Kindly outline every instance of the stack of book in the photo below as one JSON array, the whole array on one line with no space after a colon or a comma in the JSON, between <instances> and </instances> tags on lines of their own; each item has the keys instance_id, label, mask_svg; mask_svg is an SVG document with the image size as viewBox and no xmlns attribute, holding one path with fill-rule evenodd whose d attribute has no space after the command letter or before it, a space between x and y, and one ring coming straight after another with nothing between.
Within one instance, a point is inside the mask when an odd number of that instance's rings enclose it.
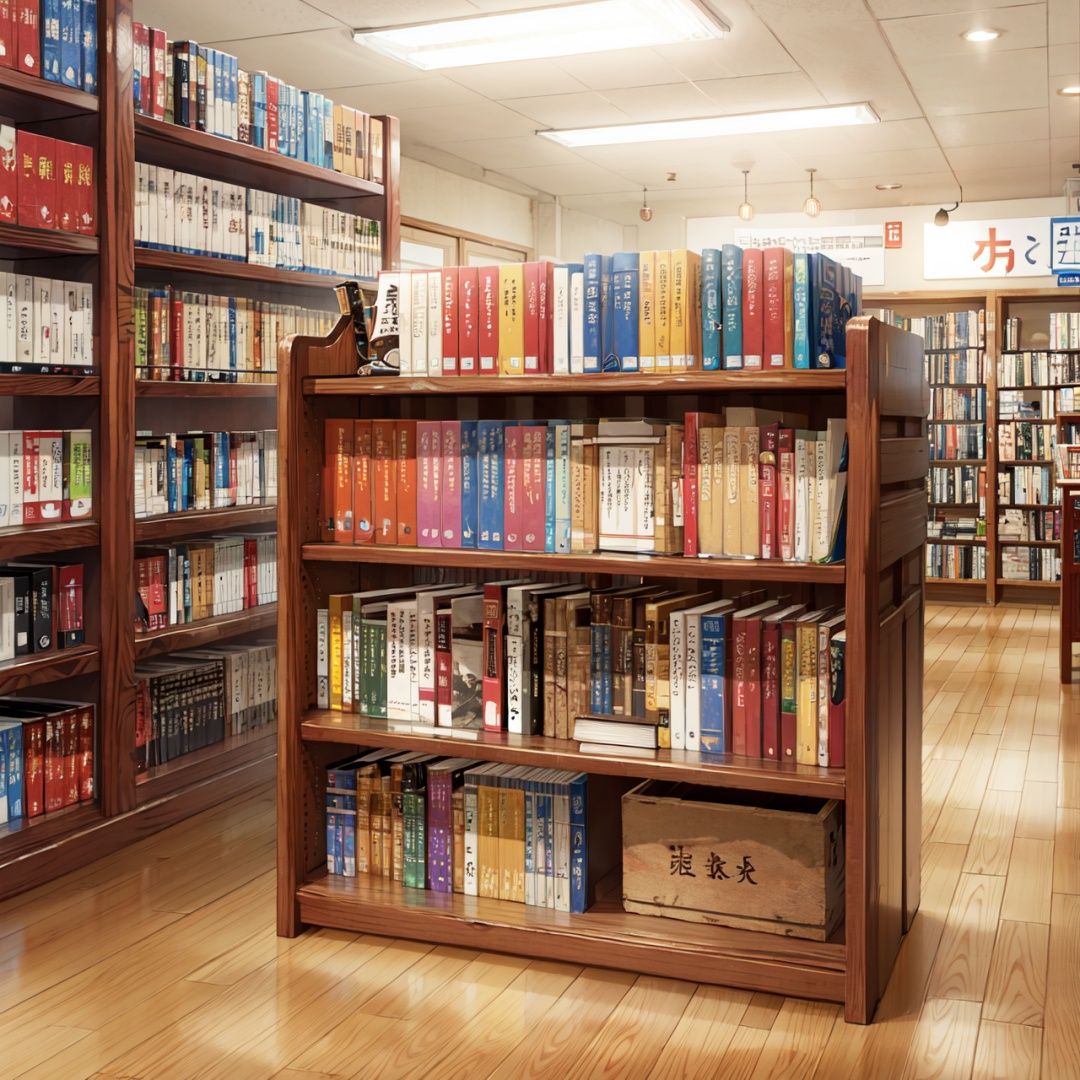
<instances>
[{"instance_id":1,"label":"stack of book","mask_svg":"<svg viewBox=\"0 0 1080 1080\"><path fill-rule=\"evenodd\" d=\"M84 612L84 566L80 563L42 561L11 562L0 565L0 660L10 660L18 656L44 653L57 648L72 648L85 643Z\"/></svg>"},{"instance_id":2,"label":"stack of book","mask_svg":"<svg viewBox=\"0 0 1080 1080\"><path fill-rule=\"evenodd\" d=\"M88 703L26 698L2 698L0 702L0 824L34 818L79 804L92 802L95 797L95 754L96 734L95 705Z\"/></svg>"},{"instance_id":3,"label":"stack of book","mask_svg":"<svg viewBox=\"0 0 1080 1080\"><path fill-rule=\"evenodd\" d=\"M136 607L135 623L138 630L151 631L233 613L275 602L277 598L276 536L263 534L235 534L219 537L211 537L166 547L138 547L135 551Z\"/></svg>"},{"instance_id":4,"label":"stack of book","mask_svg":"<svg viewBox=\"0 0 1080 1080\"><path fill-rule=\"evenodd\" d=\"M984 545L950 545L946 543L927 544L926 553L926 573L929 578L956 580L986 580L987 551Z\"/></svg>"},{"instance_id":5,"label":"stack of book","mask_svg":"<svg viewBox=\"0 0 1080 1080\"><path fill-rule=\"evenodd\" d=\"M1002 578L1011 582L1037 581L1042 582L1053 582L1061 579L1061 552L1055 548L1021 547L1003 547L1001 554L1002 570Z\"/></svg>"},{"instance_id":6,"label":"stack of book","mask_svg":"<svg viewBox=\"0 0 1080 1080\"><path fill-rule=\"evenodd\" d=\"M96 235L96 189L93 148L0 124L0 222L36 228L57 230L88 235Z\"/></svg>"},{"instance_id":7,"label":"stack of book","mask_svg":"<svg viewBox=\"0 0 1080 1080\"><path fill-rule=\"evenodd\" d=\"M998 496L999 504L1035 504L1041 506L1049 506L1058 504L1060 496L1054 481L1053 467L1048 465L1032 465L1016 466L998 465Z\"/></svg>"},{"instance_id":8,"label":"stack of book","mask_svg":"<svg viewBox=\"0 0 1080 1080\"><path fill-rule=\"evenodd\" d=\"M1080 312L1070 312L1053 312L1049 314L1049 332L1048 349L1053 350L1080 350ZM1022 349L1021 338L1022 320L1018 317L1010 317L1004 320L1004 351L1016 351Z\"/></svg>"},{"instance_id":9,"label":"stack of book","mask_svg":"<svg viewBox=\"0 0 1080 1080\"><path fill-rule=\"evenodd\" d=\"M1026 422L1003 423L998 426L998 447L999 463L1011 461L1048 461L1054 457L1055 443L1055 429L1053 425Z\"/></svg>"},{"instance_id":10,"label":"stack of book","mask_svg":"<svg viewBox=\"0 0 1080 1080\"><path fill-rule=\"evenodd\" d=\"M883 311L882 316L883 320L924 338L924 350L936 353L950 353L955 349L955 354L948 357L953 363L978 363L982 360L979 356L963 357L960 350L982 349L986 338L985 309L965 311L957 311L925 316L904 316L892 311ZM975 378L963 378L955 380L962 382L977 382L982 380ZM929 368L931 360L928 355L927 362Z\"/></svg>"},{"instance_id":11,"label":"stack of book","mask_svg":"<svg viewBox=\"0 0 1080 1080\"><path fill-rule=\"evenodd\" d=\"M303 202L295 197L261 191L139 162L136 166L135 239L138 246L225 259L293 271L364 278L373 278L381 265L381 223L346 212Z\"/></svg>"},{"instance_id":12,"label":"stack of book","mask_svg":"<svg viewBox=\"0 0 1080 1080\"><path fill-rule=\"evenodd\" d=\"M399 340L401 374L426 376L563 374L705 370L779 370L845 367L845 327L849 318L860 311L861 279L825 255L794 255L783 248L745 249L728 245L699 254L685 250L587 254L580 265L547 262L380 273L378 311L389 314L389 332Z\"/></svg>"},{"instance_id":13,"label":"stack of book","mask_svg":"<svg viewBox=\"0 0 1080 1080\"><path fill-rule=\"evenodd\" d=\"M551 585L510 579L476 586L409 587L330 596L317 618L317 700L319 707L384 719L407 730L440 729L468 740L482 730L577 740L590 748L613 746L631 750L684 749L830 766L843 764L843 612L827 608L814 610L757 592L730 599L658 586L591 590L579 584Z\"/></svg>"},{"instance_id":14,"label":"stack of book","mask_svg":"<svg viewBox=\"0 0 1080 1080\"><path fill-rule=\"evenodd\" d=\"M276 376L278 346L285 337L294 334L325 336L332 329L337 317L326 311L245 298L175 290L171 286L135 289L135 353L136 379L231 382L273 382Z\"/></svg>"},{"instance_id":15,"label":"stack of book","mask_svg":"<svg viewBox=\"0 0 1080 1080\"><path fill-rule=\"evenodd\" d=\"M977 507L981 518L985 516L986 485L986 470L984 466L956 466L956 467L933 469L928 474L928 492L931 503Z\"/></svg>"},{"instance_id":16,"label":"stack of book","mask_svg":"<svg viewBox=\"0 0 1080 1080\"><path fill-rule=\"evenodd\" d=\"M215 743L267 727L276 721L276 644L271 640L260 640L249 644L215 647L177 653L164 659L140 663L137 668L135 768L139 772Z\"/></svg>"},{"instance_id":17,"label":"stack of book","mask_svg":"<svg viewBox=\"0 0 1080 1080\"><path fill-rule=\"evenodd\" d=\"M97 0L44 0L16 0L0 7L0 66L43 77L47 80L90 93L97 91L97 43L98 37Z\"/></svg>"},{"instance_id":18,"label":"stack of book","mask_svg":"<svg viewBox=\"0 0 1080 1080\"><path fill-rule=\"evenodd\" d=\"M134 496L136 518L231 507L274 504L277 494L277 431L171 433L157 436L137 436L135 445Z\"/></svg>"},{"instance_id":19,"label":"stack of book","mask_svg":"<svg viewBox=\"0 0 1080 1080\"><path fill-rule=\"evenodd\" d=\"M0 372L18 374L84 374L92 368L94 361L94 292L92 284L45 278L0 271L0 356Z\"/></svg>"},{"instance_id":20,"label":"stack of book","mask_svg":"<svg viewBox=\"0 0 1080 1080\"><path fill-rule=\"evenodd\" d=\"M1056 415L1055 389L1031 390L1004 389L998 391L998 420L1022 419L1033 420L1054 420Z\"/></svg>"},{"instance_id":21,"label":"stack of book","mask_svg":"<svg viewBox=\"0 0 1080 1080\"><path fill-rule=\"evenodd\" d=\"M561 553L605 551L795 561L837 561L843 558L847 460L845 421L830 419L826 432L805 431L806 416L733 406L719 413L688 413L684 423L648 419L517 421L326 420L321 535L326 542Z\"/></svg>"},{"instance_id":22,"label":"stack of book","mask_svg":"<svg viewBox=\"0 0 1080 1080\"><path fill-rule=\"evenodd\" d=\"M1080 354L1046 351L1027 351L1013 353L999 358L998 383L999 388L1018 387L1052 387L1080 383Z\"/></svg>"},{"instance_id":23,"label":"stack of book","mask_svg":"<svg viewBox=\"0 0 1080 1080\"><path fill-rule=\"evenodd\" d=\"M619 863L620 829L602 821L601 812L632 782L581 773L478 762L468 759L379 749L327 766L326 813L327 872L348 877L365 874L419 889L510 901L570 913L583 913L590 904L598 881Z\"/></svg>"},{"instance_id":24,"label":"stack of book","mask_svg":"<svg viewBox=\"0 0 1080 1080\"><path fill-rule=\"evenodd\" d=\"M93 512L93 457L92 434L90 430L57 430L0 430L0 528L41 525L53 522L90 520Z\"/></svg>"},{"instance_id":25,"label":"stack of book","mask_svg":"<svg viewBox=\"0 0 1080 1080\"><path fill-rule=\"evenodd\" d=\"M384 127L381 119L333 102L323 94L301 90L262 71L251 73L242 69L236 56L189 41L169 41L165 31L135 21L132 25L134 64L134 101L136 113L237 141L328 169L380 183L384 181Z\"/></svg>"}]
</instances>

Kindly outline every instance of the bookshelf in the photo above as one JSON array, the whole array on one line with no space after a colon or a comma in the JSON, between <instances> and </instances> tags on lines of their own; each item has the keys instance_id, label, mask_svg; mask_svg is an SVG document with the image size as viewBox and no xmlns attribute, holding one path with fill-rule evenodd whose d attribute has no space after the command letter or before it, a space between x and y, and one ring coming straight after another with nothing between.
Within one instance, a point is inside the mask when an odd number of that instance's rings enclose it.
<instances>
[{"instance_id":1,"label":"bookshelf","mask_svg":"<svg viewBox=\"0 0 1080 1080\"><path fill-rule=\"evenodd\" d=\"M0 694L22 691L94 701L97 707L97 801L0 828L0 897L23 891L198 812L273 776L277 738L272 728L259 728L136 774L136 664L177 652L271 634L278 614L274 604L149 633L137 633L131 615L135 548L236 531L273 531L277 509L271 505L135 520L133 450L136 431L247 430L275 427L276 384L135 380L135 286L160 286L333 310L333 278L134 247L134 180L136 160L199 172L203 176L325 203L380 220L384 266L396 266L400 239L398 121L386 117L385 185L372 184L224 139L133 115L132 0L98 0L98 95L87 94L9 69L0 69L0 117L39 132L93 145L99 231L97 237L0 225L0 255L28 273L94 283L94 369L76 375L0 374L0 408L19 411L21 426L90 427L94 436L94 520L0 531L0 560L58 553L86 563L86 645L0 662Z\"/></svg>"},{"instance_id":2,"label":"bookshelf","mask_svg":"<svg viewBox=\"0 0 1080 1080\"><path fill-rule=\"evenodd\" d=\"M470 948L482 948L842 1002L849 1021L869 1022L919 901L922 653L928 394L919 339L872 319L859 317L848 326L848 370L773 378L759 373L421 380L349 379L352 361L351 326L343 319L328 338L297 337L282 347L279 360L279 527L278 932L293 937L305 924L375 932ZM492 733L467 741L427 731L391 730L386 721L315 709L315 613L328 593L412 581L438 567L482 580L510 567L542 575L579 573L592 585L663 578L724 583L734 590L749 582L774 583L804 599L829 597L846 605L848 624L846 769L828 769L663 749L646 758L580 754L571 740ZM319 477L324 454L323 419L333 416L406 415L410 418L459 414L505 415L511 400L522 415L544 415L544 396L559 393L559 409L579 409L607 416L641 411L639 395L648 395L652 415L760 399L782 408L797 400L816 422L829 415L849 418L848 563L815 565L599 554L571 556L322 544L318 542ZM841 933L822 943L627 914L622 908L619 873L602 884L597 901L582 915L567 915L502 901L413 890L380 879L328 877L325 873L322 766L356 747L405 749L622 776L663 777L736 790L811 794L843 801L845 809L846 914Z\"/></svg>"}]
</instances>

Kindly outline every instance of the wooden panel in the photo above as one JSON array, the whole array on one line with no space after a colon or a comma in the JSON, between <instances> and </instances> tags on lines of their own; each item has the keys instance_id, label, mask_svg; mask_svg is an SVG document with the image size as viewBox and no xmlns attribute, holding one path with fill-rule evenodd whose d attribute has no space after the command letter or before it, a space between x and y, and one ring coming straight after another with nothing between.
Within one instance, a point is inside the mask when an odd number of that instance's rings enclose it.
<instances>
[{"instance_id":1,"label":"wooden panel","mask_svg":"<svg viewBox=\"0 0 1080 1080\"><path fill-rule=\"evenodd\" d=\"M135 397L201 398L275 398L277 393L277 382L252 383L162 381L142 379L135 382Z\"/></svg>"},{"instance_id":2,"label":"wooden panel","mask_svg":"<svg viewBox=\"0 0 1080 1080\"><path fill-rule=\"evenodd\" d=\"M0 396L46 396L50 397L79 396L97 396L101 391L101 379L96 375L31 375L0 374Z\"/></svg>"},{"instance_id":3,"label":"wooden panel","mask_svg":"<svg viewBox=\"0 0 1080 1080\"><path fill-rule=\"evenodd\" d=\"M274 626L277 620L277 604L269 604L239 612L154 631L138 634L135 641L136 656L140 659L184 649L197 648L222 640L248 633L267 630Z\"/></svg>"},{"instance_id":4,"label":"wooden panel","mask_svg":"<svg viewBox=\"0 0 1080 1080\"><path fill-rule=\"evenodd\" d=\"M865 320L871 324L870 332L873 343L877 346L877 355L884 355L879 368L877 405L880 416L905 416L925 419L929 410L930 397L928 384L925 379L921 340L913 335L874 320Z\"/></svg>"},{"instance_id":5,"label":"wooden panel","mask_svg":"<svg viewBox=\"0 0 1080 1080\"><path fill-rule=\"evenodd\" d=\"M33 255L96 255L99 249L98 237L62 231L55 229L36 229L18 225L0 224L0 259L18 259Z\"/></svg>"},{"instance_id":6,"label":"wooden panel","mask_svg":"<svg viewBox=\"0 0 1080 1080\"><path fill-rule=\"evenodd\" d=\"M399 119L392 116L383 116L384 134L384 178L386 182L386 197L383 209L382 228L383 252L383 269L397 270L400 266L401 215L400 176L401 139Z\"/></svg>"},{"instance_id":7,"label":"wooden panel","mask_svg":"<svg viewBox=\"0 0 1080 1080\"><path fill-rule=\"evenodd\" d=\"M47 554L94 546L98 544L100 532L97 523L62 522L45 525L0 529L0 559L5 560L33 554Z\"/></svg>"},{"instance_id":8,"label":"wooden panel","mask_svg":"<svg viewBox=\"0 0 1080 1080\"><path fill-rule=\"evenodd\" d=\"M238 767L255 763L276 755L276 725L270 725L236 736L228 736L221 742L181 756L137 776L137 800L140 804L152 801L191 785L215 777Z\"/></svg>"},{"instance_id":9,"label":"wooden panel","mask_svg":"<svg viewBox=\"0 0 1080 1080\"><path fill-rule=\"evenodd\" d=\"M880 565L886 568L904 555L920 547L926 540L927 497L924 489L918 489L897 496L882 499L880 514Z\"/></svg>"},{"instance_id":10,"label":"wooden panel","mask_svg":"<svg viewBox=\"0 0 1080 1080\"><path fill-rule=\"evenodd\" d=\"M7 694L16 691L98 671L101 663L101 653L96 646L84 645L72 649L54 650L45 653L22 656L0 663L0 694Z\"/></svg>"},{"instance_id":11,"label":"wooden panel","mask_svg":"<svg viewBox=\"0 0 1080 1080\"><path fill-rule=\"evenodd\" d=\"M207 256L189 255L172 251L135 248L135 266L184 274L194 274L225 279L237 279L289 286L329 290L337 279L328 275L280 269Z\"/></svg>"},{"instance_id":12,"label":"wooden panel","mask_svg":"<svg viewBox=\"0 0 1080 1080\"><path fill-rule=\"evenodd\" d=\"M7 117L17 117L21 124L99 113L99 100L97 96L10 68L0 68L0 115Z\"/></svg>"},{"instance_id":13,"label":"wooden panel","mask_svg":"<svg viewBox=\"0 0 1080 1080\"><path fill-rule=\"evenodd\" d=\"M171 539L223 530L273 524L276 520L277 508L275 504L244 507L229 507L206 511L196 511L155 516L135 520L135 542L144 542Z\"/></svg>"},{"instance_id":14,"label":"wooden panel","mask_svg":"<svg viewBox=\"0 0 1080 1080\"><path fill-rule=\"evenodd\" d=\"M881 440L880 448L881 466L881 484L885 485L914 480L925 480L929 462L929 445L925 436L915 438L886 438Z\"/></svg>"},{"instance_id":15,"label":"wooden panel","mask_svg":"<svg viewBox=\"0 0 1080 1080\"><path fill-rule=\"evenodd\" d=\"M555 769L574 769L596 774L662 779L743 789L842 799L845 785L844 770L751 759L726 754L714 756L676 750L657 750L652 759L605 754L580 754L577 742L537 736L516 735L506 732L474 732L476 739L453 738L447 729L421 733L391 730L387 722L351 714L319 710L304 714L301 733L306 740L370 747L387 747Z\"/></svg>"},{"instance_id":16,"label":"wooden panel","mask_svg":"<svg viewBox=\"0 0 1080 1080\"><path fill-rule=\"evenodd\" d=\"M903 860L904 864L903 929L905 933L909 930L920 903L921 888L922 770L923 704L923 631L924 613L920 589L904 618L903 669L904 696L903 713Z\"/></svg>"}]
</instances>

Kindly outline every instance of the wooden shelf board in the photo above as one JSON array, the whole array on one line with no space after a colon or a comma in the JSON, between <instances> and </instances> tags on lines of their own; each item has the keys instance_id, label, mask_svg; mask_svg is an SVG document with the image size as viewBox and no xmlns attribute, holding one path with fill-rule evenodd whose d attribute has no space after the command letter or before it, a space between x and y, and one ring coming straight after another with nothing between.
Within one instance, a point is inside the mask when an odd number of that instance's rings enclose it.
<instances>
[{"instance_id":1,"label":"wooden shelf board","mask_svg":"<svg viewBox=\"0 0 1080 1080\"><path fill-rule=\"evenodd\" d=\"M998 543L998 547L1026 547L1055 548L1060 546L1061 540L1025 540L1009 538L1003 539L999 538Z\"/></svg>"},{"instance_id":2,"label":"wooden shelf board","mask_svg":"<svg viewBox=\"0 0 1080 1080\"><path fill-rule=\"evenodd\" d=\"M929 502L928 507L932 510L938 509L949 510L979 510L978 504L966 503L941 503ZM978 513L971 516L979 517Z\"/></svg>"},{"instance_id":3,"label":"wooden shelf board","mask_svg":"<svg viewBox=\"0 0 1080 1080\"><path fill-rule=\"evenodd\" d=\"M928 464L930 468L945 467L960 467L964 466L977 467L985 466L987 463L985 459L950 459L948 460L930 460Z\"/></svg>"},{"instance_id":4,"label":"wooden shelf board","mask_svg":"<svg viewBox=\"0 0 1080 1080\"><path fill-rule=\"evenodd\" d=\"M96 546L100 539L100 527L96 522L55 522L53 523L0 529L0 560L16 558L28 555L45 554Z\"/></svg>"},{"instance_id":5,"label":"wooden shelf board","mask_svg":"<svg viewBox=\"0 0 1080 1080\"><path fill-rule=\"evenodd\" d=\"M813 942L777 935L626 913L621 906L621 884L618 872L600 884L598 901L585 914L573 915L505 901L411 889L365 875L351 878L322 875L296 890L302 923L568 962L625 969L658 975L841 1002L844 996L845 949L842 944Z\"/></svg>"},{"instance_id":6,"label":"wooden shelf board","mask_svg":"<svg viewBox=\"0 0 1080 1080\"><path fill-rule=\"evenodd\" d=\"M79 675L97 672L100 667L100 653L97 646L85 645L67 649L51 650L47 652L22 656L0 663L0 694L6 694L40 684L54 682Z\"/></svg>"},{"instance_id":7,"label":"wooden shelf board","mask_svg":"<svg viewBox=\"0 0 1080 1080\"><path fill-rule=\"evenodd\" d=\"M99 376L91 375L9 374L0 372L0 397L49 396L99 396L101 381Z\"/></svg>"},{"instance_id":8,"label":"wooden shelf board","mask_svg":"<svg viewBox=\"0 0 1080 1080\"><path fill-rule=\"evenodd\" d=\"M50 256L69 255L97 255L99 248L98 237L51 229L40 229L8 224L0 224L0 257L18 259L28 257L27 253Z\"/></svg>"},{"instance_id":9,"label":"wooden shelf board","mask_svg":"<svg viewBox=\"0 0 1080 1080\"><path fill-rule=\"evenodd\" d=\"M951 347L945 347L923 348L924 355L950 355L958 352L971 351L982 351L986 348L985 344L977 344L973 345L959 345Z\"/></svg>"},{"instance_id":10,"label":"wooden shelf board","mask_svg":"<svg viewBox=\"0 0 1080 1080\"><path fill-rule=\"evenodd\" d=\"M154 269L177 274L189 274L260 282L293 287L307 287L330 290L338 278L332 276L280 269L220 258L185 254L178 252L136 247L135 252L135 265L137 269Z\"/></svg>"},{"instance_id":11,"label":"wooden shelf board","mask_svg":"<svg viewBox=\"0 0 1080 1080\"><path fill-rule=\"evenodd\" d=\"M277 604L269 604L226 615L149 632L135 632L135 659L142 659L157 655L209 645L216 641L275 627L277 619Z\"/></svg>"},{"instance_id":12,"label":"wooden shelf board","mask_svg":"<svg viewBox=\"0 0 1080 1080\"><path fill-rule=\"evenodd\" d=\"M52 843L101 820L100 806L95 802L81 803L50 813L31 818L22 818L0 825L0 863L17 857L21 854Z\"/></svg>"},{"instance_id":13,"label":"wooden shelf board","mask_svg":"<svg viewBox=\"0 0 1080 1080\"><path fill-rule=\"evenodd\" d=\"M435 395L653 393L675 394L743 391L750 392L783 392L795 394L811 390L844 391L847 373L843 370L818 370L801 372L783 371L665 373L661 374L625 373L589 375L491 376L466 376L427 378L400 377L380 378L352 376L328 377L310 376L303 379L303 393L320 396L386 395L391 396Z\"/></svg>"},{"instance_id":14,"label":"wooden shelf board","mask_svg":"<svg viewBox=\"0 0 1080 1080\"><path fill-rule=\"evenodd\" d=\"M928 535L926 539L927 545L949 546L956 545L981 546L987 544L987 538L983 537L937 537Z\"/></svg>"},{"instance_id":15,"label":"wooden shelf board","mask_svg":"<svg viewBox=\"0 0 1080 1080\"><path fill-rule=\"evenodd\" d=\"M97 96L10 68L1 68L0 73L0 115L16 117L20 124L65 118L73 116L96 114L99 110L99 100ZM102 56L107 55L103 49Z\"/></svg>"},{"instance_id":16,"label":"wooden shelf board","mask_svg":"<svg viewBox=\"0 0 1080 1080\"><path fill-rule=\"evenodd\" d=\"M986 588L986 579L962 579L927 577L925 580L926 584L941 585L978 586Z\"/></svg>"},{"instance_id":17,"label":"wooden shelf board","mask_svg":"<svg viewBox=\"0 0 1080 1080\"><path fill-rule=\"evenodd\" d=\"M980 419L928 419L927 423L933 425L945 425L949 424L967 426L985 426L986 422L985 418Z\"/></svg>"},{"instance_id":18,"label":"wooden shelf board","mask_svg":"<svg viewBox=\"0 0 1080 1080\"><path fill-rule=\"evenodd\" d=\"M1060 503L1041 504L1029 503L1019 503L997 502L997 510L1006 509L1038 510L1049 511L1060 509Z\"/></svg>"},{"instance_id":19,"label":"wooden shelf board","mask_svg":"<svg viewBox=\"0 0 1080 1080\"><path fill-rule=\"evenodd\" d=\"M591 573L629 576L815 583L820 584L842 584L845 579L845 564L798 563L769 560L696 559L677 556L656 556L607 553L566 555L531 552L399 547L324 543L303 544L303 558L307 561L473 568L560 573Z\"/></svg>"},{"instance_id":20,"label":"wooden shelf board","mask_svg":"<svg viewBox=\"0 0 1080 1080\"><path fill-rule=\"evenodd\" d=\"M1023 466L1028 465L1045 466L1054 465L1053 460L1047 459L998 459L998 466Z\"/></svg>"},{"instance_id":21,"label":"wooden shelf board","mask_svg":"<svg viewBox=\"0 0 1080 1080\"><path fill-rule=\"evenodd\" d=\"M713 757L685 751L657 750L652 758L633 757L616 753L581 754L575 741L512 734L505 732L472 732L474 739L450 735L450 729L433 728L427 731L394 730L394 722L328 710L313 710L304 715L301 728L303 738L313 742L326 742L457 755L505 763L557 769L571 769L598 774L664 779L733 788L839 799L845 798L845 774L843 769L828 769L725 755Z\"/></svg>"},{"instance_id":22,"label":"wooden shelf board","mask_svg":"<svg viewBox=\"0 0 1080 1080\"><path fill-rule=\"evenodd\" d=\"M152 767L136 776L138 803L149 801L185 786L203 781L235 768L276 754L277 731L276 724L270 724L236 736L228 736L222 741L181 756L163 764Z\"/></svg>"},{"instance_id":23,"label":"wooden shelf board","mask_svg":"<svg viewBox=\"0 0 1080 1080\"><path fill-rule=\"evenodd\" d=\"M1061 585L1061 581L1029 581L1003 578L999 577L996 582L1000 586L1013 586L1023 588L1048 589L1060 590Z\"/></svg>"},{"instance_id":24,"label":"wooden shelf board","mask_svg":"<svg viewBox=\"0 0 1080 1080\"><path fill-rule=\"evenodd\" d=\"M383 185L298 161L285 156L229 139L136 114L135 119L135 142L137 159L147 163L191 171L201 175L310 200L381 200L384 194Z\"/></svg>"},{"instance_id":25,"label":"wooden shelf board","mask_svg":"<svg viewBox=\"0 0 1080 1080\"><path fill-rule=\"evenodd\" d=\"M196 511L141 518L135 520L135 542L143 542L191 536L226 529L276 523L277 505L273 504L245 507L229 507L206 511Z\"/></svg>"},{"instance_id":26,"label":"wooden shelf board","mask_svg":"<svg viewBox=\"0 0 1080 1080\"><path fill-rule=\"evenodd\" d=\"M1016 424L1020 423L1041 424L1056 424L1056 419L1030 418L1003 418L999 417L996 423L1001 424L1009 423Z\"/></svg>"},{"instance_id":27,"label":"wooden shelf board","mask_svg":"<svg viewBox=\"0 0 1080 1080\"><path fill-rule=\"evenodd\" d=\"M219 382L162 381L141 379L135 381L135 393L137 397L203 398L208 397L219 397L224 398L239 397L274 398L278 395L276 383L241 383Z\"/></svg>"}]
</instances>

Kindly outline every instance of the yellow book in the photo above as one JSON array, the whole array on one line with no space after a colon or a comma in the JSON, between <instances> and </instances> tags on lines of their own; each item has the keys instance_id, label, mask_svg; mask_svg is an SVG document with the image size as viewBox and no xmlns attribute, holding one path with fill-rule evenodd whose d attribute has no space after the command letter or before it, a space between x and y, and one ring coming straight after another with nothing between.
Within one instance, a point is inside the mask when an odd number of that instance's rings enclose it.
<instances>
[{"instance_id":1,"label":"yellow book","mask_svg":"<svg viewBox=\"0 0 1080 1080\"><path fill-rule=\"evenodd\" d=\"M670 312L669 317L670 365L673 370L684 370L688 365L688 356L690 345L688 316L689 278L690 274L688 253L686 249L671 251L670 288Z\"/></svg>"},{"instance_id":2,"label":"yellow book","mask_svg":"<svg viewBox=\"0 0 1080 1080\"><path fill-rule=\"evenodd\" d=\"M498 864L499 868L498 889L498 897L503 900L513 900L513 858L512 791L508 784L505 774L497 790L498 810Z\"/></svg>"},{"instance_id":3,"label":"yellow book","mask_svg":"<svg viewBox=\"0 0 1080 1080\"><path fill-rule=\"evenodd\" d=\"M509 810L508 817L510 835L506 850L510 863L510 900L525 904L525 793L523 787L515 786L508 791ZM519 767L519 775L526 771L525 767Z\"/></svg>"},{"instance_id":4,"label":"yellow book","mask_svg":"<svg viewBox=\"0 0 1080 1080\"><path fill-rule=\"evenodd\" d=\"M524 373L524 265L519 263L499 266L500 307L499 312L499 370L502 375L520 375Z\"/></svg>"},{"instance_id":5,"label":"yellow book","mask_svg":"<svg viewBox=\"0 0 1080 1080\"><path fill-rule=\"evenodd\" d=\"M740 461L741 427L729 426L724 429L722 458L723 480L723 553L728 556L739 556L742 552L740 475Z\"/></svg>"},{"instance_id":6,"label":"yellow book","mask_svg":"<svg viewBox=\"0 0 1080 1080\"><path fill-rule=\"evenodd\" d=\"M641 252L639 257L640 273L639 316L639 364L642 371L655 370L656 361L655 291L656 287L657 251Z\"/></svg>"},{"instance_id":7,"label":"yellow book","mask_svg":"<svg viewBox=\"0 0 1080 1080\"><path fill-rule=\"evenodd\" d=\"M347 106L342 106L342 162L341 171L348 175L356 175L356 159L354 146L356 123L355 110Z\"/></svg>"},{"instance_id":8,"label":"yellow book","mask_svg":"<svg viewBox=\"0 0 1080 1080\"><path fill-rule=\"evenodd\" d=\"M795 316L794 312L793 289L793 253L785 248L784 255L784 279L783 283L784 293L785 330L784 367L788 369L793 368L794 331Z\"/></svg>"},{"instance_id":9,"label":"yellow book","mask_svg":"<svg viewBox=\"0 0 1080 1080\"><path fill-rule=\"evenodd\" d=\"M332 119L333 123L333 170L340 172L344 172L344 134L343 130L344 116L343 106L336 103L333 107Z\"/></svg>"},{"instance_id":10,"label":"yellow book","mask_svg":"<svg viewBox=\"0 0 1080 1080\"><path fill-rule=\"evenodd\" d=\"M688 252L687 327L687 368L694 370L702 370L702 315L701 290L701 255L695 252Z\"/></svg>"},{"instance_id":11,"label":"yellow book","mask_svg":"<svg viewBox=\"0 0 1080 1080\"><path fill-rule=\"evenodd\" d=\"M345 608L352 609L352 594L330 594L329 599L329 625L330 629L329 662L330 709L341 711L343 707L343 624L342 615Z\"/></svg>"},{"instance_id":12,"label":"yellow book","mask_svg":"<svg viewBox=\"0 0 1080 1080\"><path fill-rule=\"evenodd\" d=\"M655 299L655 369L660 370L668 370L672 367L671 356L670 321L671 299L671 251L657 251L656 256Z\"/></svg>"},{"instance_id":13,"label":"yellow book","mask_svg":"<svg viewBox=\"0 0 1080 1080\"><path fill-rule=\"evenodd\" d=\"M817 745L818 641L817 623L824 615L825 611L815 611L801 617L796 626L797 669L796 730L796 759L799 764L818 765Z\"/></svg>"},{"instance_id":14,"label":"yellow book","mask_svg":"<svg viewBox=\"0 0 1080 1080\"><path fill-rule=\"evenodd\" d=\"M740 554L755 558L760 557L760 519L758 482L759 478L760 432L758 426L745 426L740 428L739 471L740 525Z\"/></svg>"},{"instance_id":15,"label":"yellow book","mask_svg":"<svg viewBox=\"0 0 1080 1080\"><path fill-rule=\"evenodd\" d=\"M717 472L722 473L723 430L721 417L716 414L699 414L698 426L698 551L704 555L720 555L723 550L723 505L720 497L721 485L717 483Z\"/></svg>"},{"instance_id":16,"label":"yellow book","mask_svg":"<svg viewBox=\"0 0 1080 1080\"><path fill-rule=\"evenodd\" d=\"M499 789L486 783L480 783L477 788L477 840L478 896L499 899Z\"/></svg>"}]
</instances>

